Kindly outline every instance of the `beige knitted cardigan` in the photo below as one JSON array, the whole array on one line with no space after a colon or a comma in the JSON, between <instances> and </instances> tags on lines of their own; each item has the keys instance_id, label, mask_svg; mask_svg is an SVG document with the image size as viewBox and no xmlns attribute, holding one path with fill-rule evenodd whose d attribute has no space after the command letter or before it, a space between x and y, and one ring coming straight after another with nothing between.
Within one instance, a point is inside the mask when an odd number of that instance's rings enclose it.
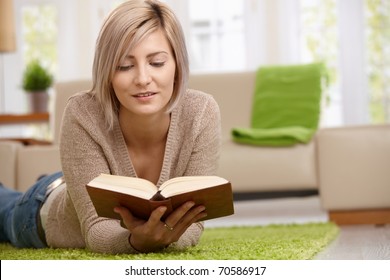
<instances>
[{"instance_id":1,"label":"beige knitted cardigan","mask_svg":"<svg viewBox=\"0 0 390 280\"><path fill-rule=\"evenodd\" d=\"M66 182L66 188L56 197L49 210L47 223L45 229L47 242L50 247L61 248L87 248L94 252L111 253L132 253L136 252L128 242L129 231L121 227L119 221L98 217L87 193L85 187L86 183L101 173L106 173L136 177L117 118L115 121L113 131L108 130L100 107L92 93L83 92L75 95L68 102L63 118L60 142L60 148L62 167ZM220 131L220 114L218 106L214 99L210 95L194 90L188 90L172 113L163 164L159 180L158 186L170 178L189 175L212 175L216 173L221 138ZM203 229L202 223L195 223L187 230L177 242L171 245L181 248L197 244Z\"/></svg>"}]
</instances>

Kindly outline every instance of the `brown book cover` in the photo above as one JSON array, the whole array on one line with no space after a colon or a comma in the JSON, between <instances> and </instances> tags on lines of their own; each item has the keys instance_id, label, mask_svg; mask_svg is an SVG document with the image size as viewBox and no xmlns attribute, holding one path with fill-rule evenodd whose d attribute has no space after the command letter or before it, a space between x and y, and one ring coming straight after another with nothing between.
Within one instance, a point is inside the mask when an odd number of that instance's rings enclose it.
<instances>
[{"instance_id":1,"label":"brown book cover","mask_svg":"<svg viewBox=\"0 0 390 280\"><path fill-rule=\"evenodd\" d=\"M106 217L116 219L120 219L119 215L113 211L114 207L119 206L123 206L129 209L134 216L147 220L153 210L160 206L164 205L168 208L163 218L164 219L175 209L187 201L194 201L196 205L205 205L207 216L202 220L207 220L234 214L234 209L231 183L225 179L215 176L203 176L181 177L169 180L160 187L160 192L154 184L152 189L152 183L143 179L130 177L102 174L87 184L87 189L98 215L102 217ZM142 194L135 194L126 193L135 185L139 186L135 188L143 188L148 189L148 195ZM170 195L166 195L169 184L171 189L176 189L176 194ZM175 187L175 182L179 182L180 186ZM186 185L189 186L190 191L186 190ZM204 181L205 185L201 186ZM214 184L213 179L216 179Z\"/></svg>"}]
</instances>

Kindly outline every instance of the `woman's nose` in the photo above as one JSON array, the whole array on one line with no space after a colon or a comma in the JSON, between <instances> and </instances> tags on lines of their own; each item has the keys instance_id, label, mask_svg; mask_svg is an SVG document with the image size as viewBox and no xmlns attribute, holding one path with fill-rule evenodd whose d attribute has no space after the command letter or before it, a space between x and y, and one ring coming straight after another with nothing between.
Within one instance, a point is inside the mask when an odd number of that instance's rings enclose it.
<instances>
[{"instance_id":1,"label":"woman's nose","mask_svg":"<svg viewBox=\"0 0 390 280\"><path fill-rule=\"evenodd\" d=\"M135 81L137 85L143 86L148 85L151 81L151 77L149 72L146 67L140 67L137 72L137 75Z\"/></svg>"}]
</instances>

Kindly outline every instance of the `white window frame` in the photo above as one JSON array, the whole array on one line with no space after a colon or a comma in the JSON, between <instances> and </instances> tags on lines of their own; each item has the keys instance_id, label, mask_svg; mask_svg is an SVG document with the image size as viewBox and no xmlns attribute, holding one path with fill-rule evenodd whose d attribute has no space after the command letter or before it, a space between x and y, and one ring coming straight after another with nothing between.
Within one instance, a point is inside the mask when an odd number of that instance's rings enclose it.
<instances>
[{"instance_id":1,"label":"white window frame","mask_svg":"<svg viewBox=\"0 0 390 280\"><path fill-rule=\"evenodd\" d=\"M365 27L364 18L364 0L344 0L338 2L339 7L340 57L341 89L342 93L343 113L344 118L343 123L346 125L357 125L370 123L369 110L368 78L366 69L365 50L365 42L364 31Z\"/></svg>"}]
</instances>

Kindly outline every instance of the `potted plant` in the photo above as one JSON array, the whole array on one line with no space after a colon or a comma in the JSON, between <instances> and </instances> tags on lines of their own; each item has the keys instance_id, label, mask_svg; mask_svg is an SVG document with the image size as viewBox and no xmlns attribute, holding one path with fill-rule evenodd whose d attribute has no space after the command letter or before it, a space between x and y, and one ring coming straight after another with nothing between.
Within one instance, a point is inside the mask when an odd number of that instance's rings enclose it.
<instances>
[{"instance_id":1,"label":"potted plant","mask_svg":"<svg viewBox=\"0 0 390 280\"><path fill-rule=\"evenodd\" d=\"M28 93L30 105L32 112L47 112L48 108L48 89L52 86L53 82L53 76L42 66L38 60L32 60L27 66L23 74L22 86L26 93Z\"/></svg>"}]
</instances>

